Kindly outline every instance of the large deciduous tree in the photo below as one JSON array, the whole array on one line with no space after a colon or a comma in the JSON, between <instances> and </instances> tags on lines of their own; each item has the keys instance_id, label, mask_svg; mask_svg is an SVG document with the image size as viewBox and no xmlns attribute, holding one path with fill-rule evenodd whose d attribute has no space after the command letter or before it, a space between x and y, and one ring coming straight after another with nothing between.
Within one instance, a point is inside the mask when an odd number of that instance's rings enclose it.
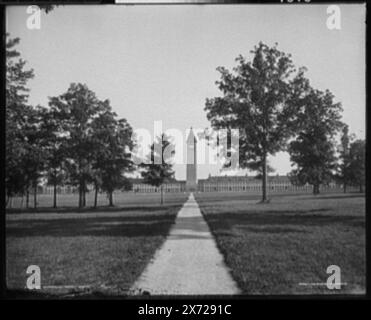
<instances>
[{"instance_id":1,"label":"large deciduous tree","mask_svg":"<svg viewBox=\"0 0 371 320\"><path fill-rule=\"evenodd\" d=\"M340 103L334 103L334 97L331 92L327 90L324 92L318 90L312 89L303 99L303 106L298 115L298 131L295 140L291 141L289 148L290 158L295 167L290 174L292 183L302 185L307 183L313 186L313 193L317 195L320 191L320 185L330 182L334 177L335 171L337 166L336 159L334 138L339 129L344 125L340 122L342 108Z\"/></svg>"},{"instance_id":2,"label":"large deciduous tree","mask_svg":"<svg viewBox=\"0 0 371 320\"><path fill-rule=\"evenodd\" d=\"M45 137L43 149L45 152L46 172L47 184L53 186L53 208L57 208L57 187L65 182L68 175L64 165L67 154L66 153L67 149L66 138L64 135L62 124L55 110L45 108L41 116L41 125L40 130L42 131L42 135Z\"/></svg>"},{"instance_id":3,"label":"large deciduous tree","mask_svg":"<svg viewBox=\"0 0 371 320\"><path fill-rule=\"evenodd\" d=\"M95 118L92 124L93 132L92 140L94 144L93 177L93 182L95 186L95 194L94 207L97 207L97 197L99 189L106 192L109 200L109 205L113 207L113 192L117 189L130 189L131 185L130 180L124 175L134 170L134 166L131 160L131 152L134 146L132 138L133 131L126 119L116 119L117 115L112 111L108 100L104 102L106 111L102 114Z\"/></svg>"},{"instance_id":4,"label":"large deciduous tree","mask_svg":"<svg viewBox=\"0 0 371 320\"><path fill-rule=\"evenodd\" d=\"M161 199L161 205L164 201L163 192L163 188L164 184L174 179L174 172L172 166L171 160L174 154L174 147L171 142L169 136L162 134L159 138L158 136L151 146L147 161L139 166L142 170L141 174L144 179L144 183L146 183L156 187L160 187Z\"/></svg>"},{"instance_id":5,"label":"large deciduous tree","mask_svg":"<svg viewBox=\"0 0 371 320\"><path fill-rule=\"evenodd\" d=\"M22 158L23 171L25 176L26 186L26 202L28 208L29 194L29 189L32 188L34 197L34 207L36 210L37 204L37 188L46 168L47 154L46 146L49 136L45 135L41 127L44 112L46 112L44 107L38 106L35 108L31 108L24 112L27 119L23 128L23 133L25 141L24 147L26 151Z\"/></svg>"},{"instance_id":6,"label":"large deciduous tree","mask_svg":"<svg viewBox=\"0 0 371 320\"><path fill-rule=\"evenodd\" d=\"M19 53L15 47L19 42L20 38L10 38L7 33L6 44L6 129L5 153L6 157L5 180L7 200L7 204L12 196L18 194L22 194L26 191L27 185L26 176L24 170L24 157L27 153L27 140L24 133L25 126L27 125L28 117L32 111L32 107L27 104L29 90L27 87L27 82L34 77L33 69L25 70L26 61L21 58Z\"/></svg>"},{"instance_id":7,"label":"large deciduous tree","mask_svg":"<svg viewBox=\"0 0 371 320\"><path fill-rule=\"evenodd\" d=\"M338 148L339 154L339 161L338 165L336 178L342 183L343 187L343 192L346 193L347 187L350 183L350 144L353 139L353 135L349 135L349 126L345 124L342 129L342 133L340 139L340 144Z\"/></svg>"},{"instance_id":8,"label":"large deciduous tree","mask_svg":"<svg viewBox=\"0 0 371 320\"><path fill-rule=\"evenodd\" d=\"M359 186L359 191L363 193L363 186L365 185L366 177L365 167L366 163L366 145L365 140L358 139L350 144L349 153L349 176L351 184Z\"/></svg>"},{"instance_id":9,"label":"large deciduous tree","mask_svg":"<svg viewBox=\"0 0 371 320\"><path fill-rule=\"evenodd\" d=\"M133 147L132 134L132 128L125 119L116 119L117 115L112 110L109 100L101 101L96 96L86 85L72 83L66 93L56 97L51 97L49 103L53 119L59 123L51 123L52 130L56 130L57 135L53 138L62 143L63 156L63 167L68 173L68 182L79 187L79 208L84 207L86 203L86 194L89 184L93 184L95 188L95 197L94 206L97 206L97 197L99 190L106 192L109 199L109 204L113 207L113 192L117 189L130 188L129 180L125 177L125 173L134 169L131 160L131 151ZM57 148L51 158L54 168L58 169L57 174L61 169L61 159Z\"/></svg>"},{"instance_id":10,"label":"large deciduous tree","mask_svg":"<svg viewBox=\"0 0 371 320\"><path fill-rule=\"evenodd\" d=\"M237 65L232 72L221 66L217 69L221 74L221 79L216 82L223 96L206 100L205 110L213 128L218 129L239 129L239 167L257 170L262 176L262 201L267 201L267 171L268 155L273 155L277 152L284 149L289 138L293 133L297 111L300 107L300 99L307 90L309 85L304 76L305 68L295 69L290 55L278 50L276 45L271 48L261 42L250 52L254 55L252 61L247 61L244 57L240 56L236 59Z\"/></svg>"},{"instance_id":11,"label":"large deciduous tree","mask_svg":"<svg viewBox=\"0 0 371 320\"><path fill-rule=\"evenodd\" d=\"M78 83L79 84L72 83L66 92L56 97L50 97L49 105L53 113L60 123L66 143L65 155L66 157L66 167L69 172L69 176L71 184L78 186L79 194L79 200L78 204L79 208L86 206L86 192L88 191L87 184L92 182L92 165L94 154L94 142L92 138L93 131L92 124L94 118L98 117L105 112L104 106L97 98L94 92L89 89L86 85Z\"/></svg>"},{"instance_id":12,"label":"large deciduous tree","mask_svg":"<svg viewBox=\"0 0 371 320\"><path fill-rule=\"evenodd\" d=\"M26 61L20 57L20 52L15 49L15 46L19 44L20 40L19 38L10 38L9 34L7 34L6 45L6 103L7 109L13 110L16 107L23 107L27 103L29 88L27 88L27 82L34 77L33 69L25 70Z\"/></svg>"}]
</instances>

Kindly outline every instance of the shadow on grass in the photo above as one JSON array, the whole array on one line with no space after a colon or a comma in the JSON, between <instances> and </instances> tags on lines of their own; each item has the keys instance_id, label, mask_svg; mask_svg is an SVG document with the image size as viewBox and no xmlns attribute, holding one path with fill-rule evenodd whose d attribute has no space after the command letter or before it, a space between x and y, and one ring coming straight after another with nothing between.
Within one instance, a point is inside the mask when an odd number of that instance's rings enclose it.
<instances>
[{"instance_id":1,"label":"shadow on grass","mask_svg":"<svg viewBox=\"0 0 371 320\"><path fill-rule=\"evenodd\" d=\"M314 195L303 197L301 197L300 200L317 200L321 199L325 200L330 199L340 199L359 198L364 198L365 196L365 194L357 193L351 193L347 194L338 195L340 194L333 195L329 194L327 194Z\"/></svg>"},{"instance_id":2,"label":"shadow on grass","mask_svg":"<svg viewBox=\"0 0 371 320\"><path fill-rule=\"evenodd\" d=\"M176 210L173 214L158 214L134 216L122 217L91 217L83 219L68 218L56 219L35 219L24 221L7 221L6 230L7 237L21 237L44 236L60 237L61 236L69 237L80 236L115 236L136 237L143 236L166 235L170 225L174 222Z\"/></svg>"},{"instance_id":3,"label":"shadow on grass","mask_svg":"<svg viewBox=\"0 0 371 320\"><path fill-rule=\"evenodd\" d=\"M366 193L351 192L344 194L334 193L323 193L318 195L314 195L309 193L288 193L273 193L269 194L269 198L270 202L275 202L275 199L284 197L289 199L296 198L301 201L304 200L318 200L337 199L360 198L364 198ZM258 203L261 199L261 194L251 194L246 192L245 194L241 193L237 194L228 194L227 197L223 193L217 194L218 193L210 194L199 194L195 196L198 203L218 202L220 201L222 202L228 200L228 201L239 200L256 200Z\"/></svg>"},{"instance_id":4,"label":"shadow on grass","mask_svg":"<svg viewBox=\"0 0 371 320\"><path fill-rule=\"evenodd\" d=\"M88 207L80 209L76 207L60 207L56 208L46 207L24 209L16 208L7 208L6 211L7 214L33 213L87 213L92 212L90 213L103 212L101 211L108 212L115 212L138 211L143 211L143 210L152 212L155 211L162 211L165 209L179 207L179 204L172 204L162 205L158 204L158 205L149 204L147 205L136 205L116 206L110 207L110 206Z\"/></svg>"},{"instance_id":5,"label":"shadow on grass","mask_svg":"<svg viewBox=\"0 0 371 320\"><path fill-rule=\"evenodd\" d=\"M201 216L178 217L175 224L173 229L169 236L169 239L174 240L208 240L213 238L206 223L203 217Z\"/></svg>"},{"instance_id":6,"label":"shadow on grass","mask_svg":"<svg viewBox=\"0 0 371 320\"><path fill-rule=\"evenodd\" d=\"M277 234L281 233L285 234L290 233L308 233L308 231L303 229L288 227L272 227L272 226L257 228L258 227L244 226L240 226L237 228L242 228L247 230L245 231L256 233L262 233Z\"/></svg>"},{"instance_id":7,"label":"shadow on grass","mask_svg":"<svg viewBox=\"0 0 371 320\"><path fill-rule=\"evenodd\" d=\"M74 292L63 294L53 294L34 290L8 289L5 293L4 298L11 300L15 299L24 300L36 300L49 299L53 300L62 299L88 299L86 300L93 299L121 299L129 297L127 294L113 294L103 293L98 291L86 292Z\"/></svg>"},{"instance_id":8,"label":"shadow on grass","mask_svg":"<svg viewBox=\"0 0 371 320\"><path fill-rule=\"evenodd\" d=\"M204 210L202 211L208 223L220 230L227 229L234 227L250 229L253 232L267 232L271 233L282 232L290 232L290 228L287 226L298 226L302 227L311 226L322 226L338 224L348 227L365 227L365 221L364 217L345 215L337 215L325 214L324 212L332 211L329 209L314 209L310 210L285 210L284 212L272 210L261 212L241 212L232 214L228 213L205 214ZM301 230L295 228L293 231L297 232ZM260 226L263 228L256 228L256 226ZM282 227L286 226L286 230Z\"/></svg>"},{"instance_id":9,"label":"shadow on grass","mask_svg":"<svg viewBox=\"0 0 371 320\"><path fill-rule=\"evenodd\" d=\"M85 300L103 300L108 299L110 300L127 299L140 301L144 299L147 300L154 300L163 299L168 300L170 296L165 294L163 295L152 295L146 292L139 295L133 295L126 293L118 294L106 293L98 291L86 292L79 292L63 294L51 294L43 292L24 290L8 289L5 293L4 298L10 300L18 299L19 300L40 300L45 299L58 300L62 299L71 300L69 299L78 300L80 299ZM221 298L230 298L230 295L221 295L203 295L202 297L210 299ZM176 299L180 299L199 298L199 295L176 295Z\"/></svg>"},{"instance_id":10,"label":"shadow on grass","mask_svg":"<svg viewBox=\"0 0 371 320\"><path fill-rule=\"evenodd\" d=\"M146 236L167 235L170 227L175 221L176 211L172 213L164 214L134 216L118 217L89 217L82 219L71 218L51 219L38 219L7 221L6 233L8 237L21 237L44 236L64 237L83 236L118 236L133 237ZM211 238L211 235L203 217L178 217L174 226L176 230L168 236L172 240L194 239L206 240Z\"/></svg>"}]
</instances>

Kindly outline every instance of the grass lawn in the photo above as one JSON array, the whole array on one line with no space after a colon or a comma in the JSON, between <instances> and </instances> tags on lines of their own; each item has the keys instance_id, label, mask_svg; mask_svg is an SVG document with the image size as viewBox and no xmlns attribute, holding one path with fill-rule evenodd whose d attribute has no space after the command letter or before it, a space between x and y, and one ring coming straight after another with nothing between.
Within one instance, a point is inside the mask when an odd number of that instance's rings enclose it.
<instances>
[{"instance_id":1,"label":"grass lawn","mask_svg":"<svg viewBox=\"0 0 371 320\"><path fill-rule=\"evenodd\" d=\"M258 197L234 193L200 193L195 195L203 214L209 225L226 262L244 294L322 294L335 293L342 294L365 294L365 201L364 194L331 194L315 196L307 195L273 196L269 204L257 204ZM338 265L341 269L341 282L346 284L339 290L330 290L324 285L318 285L327 281L326 268L331 265ZM317 285L299 285L299 283L313 283Z\"/></svg>"},{"instance_id":2,"label":"grass lawn","mask_svg":"<svg viewBox=\"0 0 371 320\"><path fill-rule=\"evenodd\" d=\"M104 208L83 212L72 212L75 210L67 210L60 212L30 213L11 213L6 215L6 275L8 290L21 290L25 288L27 275L26 270L29 265L38 265L41 270L41 284L45 293L64 295L70 292L90 294L124 295L141 273L154 254L157 248L162 244L177 213L186 199L186 194L179 195L166 195L169 201L162 206L158 204L157 198L147 198L146 203L132 201L126 207Z\"/></svg>"}]
</instances>

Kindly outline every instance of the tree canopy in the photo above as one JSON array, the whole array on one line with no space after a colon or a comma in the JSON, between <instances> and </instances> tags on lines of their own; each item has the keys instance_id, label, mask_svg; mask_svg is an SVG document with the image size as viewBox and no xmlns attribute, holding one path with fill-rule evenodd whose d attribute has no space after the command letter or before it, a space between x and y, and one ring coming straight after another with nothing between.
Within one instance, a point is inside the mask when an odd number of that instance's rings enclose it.
<instances>
[{"instance_id":1,"label":"tree canopy","mask_svg":"<svg viewBox=\"0 0 371 320\"><path fill-rule=\"evenodd\" d=\"M8 33L6 36L6 130L6 160L5 177L7 200L19 192L25 192L29 183L28 176L24 170L27 166L26 164L29 160L30 144L28 144L28 137L24 134L31 131L30 126L33 126L32 122L36 116L32 107L27 104L29 90L26 83L34 77L34 73L32 69L26 69L26 61L21 58L20 54L15 47L19 44L20 38L10 38Z\"/></svg>"},{"instance_id":2,"label":"tree canopy","mask_svg":"<svg viewBox=\"0 0 371 320\"><path fill-rule=\"evenodd\" d=\"M69 174L70 183L79 187L79 208L86 205L85 195L88 183L94 183L96 187L108 193L110 205L113 205L112 194L114 190L127 185L127 179L123 177L124 172L129 172L132 168L130 157L130 152L133 147L132 137L132 129L125 119L116 119L117 115L112 110L109 100L101 101L95 95L86 85L72 83L66 92L57 97L51 97L49 104L54 117L58 120L62 130L62 134L66 142L66 164Z\"/></svg>"},{"instance_id":3,"label":"tree canopy","mask_svg":"<svg viewBox=\"0 0 371 320\"><path fill-rule=\"evenodd\" d=\"M291 141L289 148L290 158L296 168L291 173L291 178L294 183L302 185L307 183L313 185L313 194L318 194L320 184L327 183L334 177L337 163L335 144L336 145L334 138L337 132L342 128L341 115L342 108L340 103L335 103L333 94L327 90L323 92L319 90L311 89L309 93L304 97L302 107L299 111L298 116L298 131L295 140Z\"/></svg>"},{"instance_id":4,"label":"tree canopy","mask_svg":"<svg viewBox=\"0 0 371 320\"><path fill-rule=\"evenodd\" d=\"M248 168L261 172L263 188L262 201L267 201L267 157L284 149L289 138L294 134L297 123L296 117L299 110L302 96L308 91L309 82L304 76L305 68L296 70L292 61L291 56L277 49L277 45L270 47L260 42L251 52L253 56L252 62L241 56L236 59L237 66L233 68L232 72L223 67L217 68L221 75L221 79L216 83L223 96L206 100L205 110L213 128L218 129L239 129L239 167Z\"/></svg>"},{"instance_id":5,"label":"tree canopy","mask_svg":"<svg viewBox=\"0 0 371 320\"><path fill-rule=\"evenodd\" d=\"M170 141L170 137L164 134L159 137L158 136L152 145L151 145L149 154L146 163L143 163L139 166L142 170L141 174L145 182L153 186L160 187L161 191L161 205L163 202L163 184L170 181L174 178L174 172L172 166L171 159L174 153L174 148Z\"/></svg>"},{"instance_id":6,"label":"tree canopy","mask_svg":"<svg viewBox=\"0 0 371 320\"><path fill-rule=\"evenodd\" d=\"M358 139L350 144L349 157L350 158L349 163L349 179L351 184L359 186L359 191L363 193L363 186L365 185L366 181L366 144L365 140Z\"/></svg>"},{"instance_id":7,"label":"tree canopy","mask_svg":"<svg viewBox=\"0 0 371 320\"><path fill-rule=\"evenodd\" d=\"M6 184L7 202L14 196L26 194L26 204L28 208L30 187L34 188L34 207L37 203L36 197L38 184L43 180L54 186L54 194L53 207L57 207L57 187L62 184L68 184L79 187L79 207L84 207L86 203L85 195L88 190L88 184L94 184L96 189L107 193L110 205L113 205L113 190L124 188L130 188L130 183L125 174L133 170L130 153L134 144L132 137L132 129L126 119L118 119L117 114L113 112L109 100L99 100L93 91L83 84L79 83L72 83L64 94L54 97L49 97L49 107L38 106L34 107L28 104L28 91L27 82L34 77L33 69L26 70L26 64L15 47L19 42L19 38L11 39L7 34L6 53Z\"/></svg>"}]
</instances>

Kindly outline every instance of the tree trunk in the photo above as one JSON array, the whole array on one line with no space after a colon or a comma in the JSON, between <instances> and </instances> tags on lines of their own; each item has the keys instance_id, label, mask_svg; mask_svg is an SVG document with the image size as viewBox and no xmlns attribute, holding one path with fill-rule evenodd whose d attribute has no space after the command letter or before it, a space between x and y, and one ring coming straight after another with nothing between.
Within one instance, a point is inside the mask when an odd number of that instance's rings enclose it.
<instances>
[{"instance_id":1,"label":"tree trunk","mask_svg":"<svg viewBox=\"0 0 371 320\"><path fill-rule=\"evenodd\" d=\"M359 185L360 189L359 188L361 194L362 192L363 194L363 185L361 184Z\"/></svg>"},{"instance_id":2,"label":"tree trunk","mask_svg":"<svg viewBox=\"0 0 371 320\"><path fill-rule=\"evenodd\" d=\"M343 188L343 192L346 193L347 189L347 185L344 181Z\"/></svg>"},{"instance_id":3,"label":"tree trunk","mask_svg":"<svg viewBox=\"0 0 371 320\"><path fill-rule=\"evenodd\" d=\"M37 207L37 183L35 183L34 186L34 209L38 208Z\"/></svg>"},{"instance_id":4,"label":"tree trunk","mask_svg":"<svg viewBox=\"0 0 371 320\"><path fill-rule=\"evenodd\" d=\"M163 186L162 184L160 188L161 192L161 206L163 203Z\"/></svg>"},{"instance_id":5,"label":"tree trunk","mask_svg":"<svg viewBox=\"0 0 371 320\"><path fill-rule=\"evenodd\" d=\"M53 200L53 208L57 208L57 184L55 180L54 183L54 188L53 193L54 191Z\"/></svg>"},{"instance_id":6,"label":"tree trunk","mask_svg":"<svg viewBox=\"0 0 371 320\"><path fill-rule=\"evenodd\" d=\"M79 188L79 208L82 208L82 184L80 181Z\"/></svg>"},{"instance_id":7,"label":"tree trunk","mask_svg":"<svg viewBox=\"0 0 371 320\"><path fill-rule=\"evenodd\" d=\"M83 202L82 206L85 207L86 205L86 197L85 184L82 192L82 200Z\"/></svg>"},{"instance_id":8,"label":"tree trunk","mask_svg":"<svg viewBox=\"0 0 371 320\"><path fill-rule=\"evenodd\" d=\"M314 195L318 195L320 193L319 188L319 184L314 184L313 187L313 193Z\"/></svg>"},{"instance_id":9,"label":"tree trunk","mask_svg":"<svg viewBox=\"0 0 371 320\"><path fill-rule=\"evenodd\" d=\"M28 210L29 206L29 189L27 186L26 195L26 207Z\"/></svg>"},{"instance_id":10,"label":"tree trunk","mask_svg":"<svg viewBox=\"0 0 371 320\"><path fill-rule=\"evenodd\" d=\"M98 191L98 187L96 183L95 187L95 191L94 204L94 208L98 207L97 206Z\"/></svg>"},{"instance_id":11,"label":"tree trunk","mask_svg":"<svg viewBox=\"0 0 371 320\"><path fill-rule=\"evenodd\" d=\"M79 194L78 201L78 206L80 209L81 205L81 188L80 185L78 189L80 190L78 190Z\"/></svg>"},{"instance_id":12,"label":"tree trunk","mask_svg":"<svg viewBox=\"0 0 371 320\"><path fill-rule=\"evenodd\" d=\"M8 207L11 208L12 204L12 196L8 195L7 194L6 207L7 209ZM22 199L23 201L23 197L22 195Z\"/></svg>"},{"instance_id":13,"label":"tree trunk","mask_svg":"<svg viewBox=\"0 0 371 320\"><path fill-rule=\"evenodd\" d=\"M109 195L109 206L112 207L113 207L113 192L110 192Z\"/></svg>"},{"instance_id":14,"label":"tree trunk","mask_svg":"<svg viewBox=\"0 0 371 320\"><path fill-rule=\"evenodd\" d=\"M262 202L266 202L267 200L267 156L266 153L263 157L262 177Z\"/></svg>"}]
</instances>

